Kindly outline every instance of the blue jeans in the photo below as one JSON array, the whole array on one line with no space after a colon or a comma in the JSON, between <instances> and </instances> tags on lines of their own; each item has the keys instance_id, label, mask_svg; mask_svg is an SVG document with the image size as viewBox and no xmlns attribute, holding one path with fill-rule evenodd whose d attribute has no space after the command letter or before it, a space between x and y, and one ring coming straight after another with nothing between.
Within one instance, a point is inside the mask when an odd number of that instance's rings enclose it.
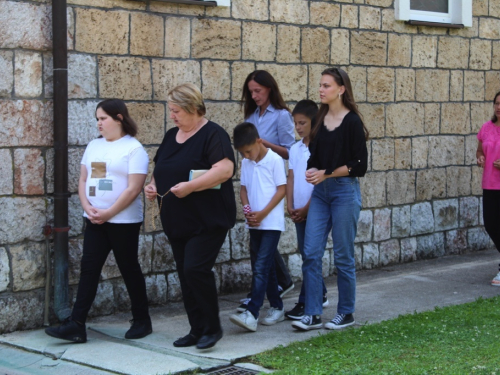
<instances>
[{"instance_id":1,"label":"blue jeans","mask_svg":"<svg viewBox=\"0 0 500 375\"><path fill-rule=\"evenodd\" d=\"M304 247L304 260L302 268L306 287L305 310L305 315L322 315L321 297L322 289L322 258L324 251L323 242L324 234L331 219L334 256L334 263L337 269L337 280L339 300L336 311L341 314L349 314L354 312L356 283L354 251L354 243L361 206L361 197L359 183L356 177L341 177L337 178L329 178L314 187L309 208Z\"/></svg>"},{"instance_id":2,"label":"blue jeans","mask_svg":"<svg viewBox=\"0 0 500 375\"><path fill-rule=\"evenodd\" d=\"M307 221L302 221L304 222L295 223L297 239L298 247L303 261L304 259L304 242L305 238L306 226ZM298 303L305 303L305 283L303 279L300 293ZM329 224L325 232L323 244L323 249L325 249L329 231L331 230L331 224ZM327 294L327 290L323 280L322 282L323 286L323 290L322 294L323 296Z\"/></svg>"},{"instance_id":3,"label":"blue jeans","mask_svg":"<svg viewBox=\"0 0 500 375\"><path fill-rule=\"evenodd\" d=\"M259 315L259 311L263 304L266 292L271 307L282 309L283 303L279 295L278 286L274 262L275 253L277 249L281 231L273 230L262 230L250 229L250 236L251 248L255 253L256 257L253 269L252 282L252 297L247 308L257 319Z\"/></svg>"}]
</instances>

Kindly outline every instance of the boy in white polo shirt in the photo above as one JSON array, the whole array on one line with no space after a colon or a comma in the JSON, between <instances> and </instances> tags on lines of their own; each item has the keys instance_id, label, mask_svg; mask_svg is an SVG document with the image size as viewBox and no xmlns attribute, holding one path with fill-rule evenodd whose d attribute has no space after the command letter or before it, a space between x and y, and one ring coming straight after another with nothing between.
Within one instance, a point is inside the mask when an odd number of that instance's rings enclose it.
<instances>
[{"instance_id":1,"label":"boy in white polo shirt","mask_svg":"<svg viewBox=\"0 0 500 375\"><path fill-rule=\"evenodd\" d=\"M243 205L246 221L246 226L250 231L251 251L255 252L255 261L252 271L252 297L245 311L239 314L230 315L230 321L235 324L250 331L256 332L260 308L262 307L266 293L271 306L261 324L272 325L284 320L284 314L283 303L279 293L274 264L274 259L281 233L285 230L284 211L284 198L286 190L286 177L283 159L277 154L264 146L256 128L252 123L245 122L235 127L233 136L234 146L244 157L242 161L240 198Z\"/></svg>"},{"instance_id":2,"label":"boy in white polo shirt","mask_svg":"<svg viewBox=\"0 0 500 375\"><path fill-rule=\"evenodd\" d=\"M305 229L310 200L314 186L306 181L305 174L307 167L307 162L310 156L309 145L309 137L318 109L317 104L311 100L301 100L296 105L292 113L295 125L295 130L302 139L291 146L289 153L289 167L286 190L287 208L289 214L296 227L296 232L299 251L303 257L304 240L306 235ZM292 310L286 312L285 315L288 319L297 320L301 320L304 314L305 302L305 288L303 282L298 302ZM327 291L323 281L323 306L328 306ZM329 231L331 230L331 223L327 228L324 238L323 247L326 247L326 243Z\"/></svg>"}]
</instances>

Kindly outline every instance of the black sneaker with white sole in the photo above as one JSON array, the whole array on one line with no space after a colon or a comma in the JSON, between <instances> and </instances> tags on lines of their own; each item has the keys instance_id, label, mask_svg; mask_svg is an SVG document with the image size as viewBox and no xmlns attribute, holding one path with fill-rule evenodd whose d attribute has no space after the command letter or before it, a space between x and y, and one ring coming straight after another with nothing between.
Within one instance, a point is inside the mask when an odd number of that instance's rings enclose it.
<instances>
[{"instance_id":1,"label":"black sneaker with white sole","mask_svg":"<svg viewBox=\"0 0 500 375\"><path fill-rule=\"evenodd\" d=\"M326 293L323 297L322 304L323 307L327 307L329 304L329 302Z\"/></svg>"},{"instance_id":2,"label":"black sneaker with white sole","mask_svg":"<svg viewBox=\"0 0 500 375\"><path fill-rule=\"evenodd\" d=\"M314 329L318 329L322 327L323 326L320 315L304 315L300 321L295 321L292 323L292 327L299 330L306 331Z\"/></svg>"},{"instance_id":3,"label":"black sneaker with white sole","mask_svg":"<svg viewBox=\"0 0 500 375\"><path fill-rule=\"evenodd\" d=\"M355 320L354 319L353 314L337 314L331 321L325 324L325 329L330 329L339 330L344 328L355 324Z\"/></svg>"},{"instance_id":4,"label":"black sneaker with white sole","mask_svg":"<svg viewBox=\"0 0 500 375\"><path fill-rule=\"evenodd\" d=\"M242 303L236 308L237 312L241 312L239 313L246 311L248 307L248 303L250 302L251 298L245 298L239 301Z\"/></svg>"},{"instance_id":5,"label":"black sneaker with white sole","mask_svg":"<svg viewBox=\"0 0 500 375\"><path fill-rule=\"evenodd\" d=\"M292 310L285 312L285 316L289 319L294 320L301 320L304 315L305 308L305 304L300 302L298 304L297 302L295 306Z\"/></svg>"}]
</instances>

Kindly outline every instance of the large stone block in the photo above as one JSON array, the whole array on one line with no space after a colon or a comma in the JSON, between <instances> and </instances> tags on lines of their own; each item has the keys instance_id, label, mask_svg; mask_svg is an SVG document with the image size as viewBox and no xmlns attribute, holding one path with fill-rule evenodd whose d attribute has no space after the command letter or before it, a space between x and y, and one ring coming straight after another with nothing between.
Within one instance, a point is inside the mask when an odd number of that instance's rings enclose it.
<instances>
[{"instance_id":1,"label":"large stone block","mask_svg":"<svg viewBox=\"0 0 500 375\"><path fill-rule=\"evenodd\" d=\"M468 166L464 167L455 167L447 167L447 196L450 197L462 196L466 196L471 194L471 168Z\"/></svg>"},{"instance_id":2,"label":"large stone block","mask_svg":"<svg viewBox=\"0 0 500 375\"><path fill-rule=\"evenodd\" d=\"M222 273L221 289L224 293L228 293L246 290L250 287L252 278L252 274L251 265L249 260L239 261L240 262L226 263L221 265L221 275Z\"/></svg>"},{"instance_id":3,"label":"large stone block","mask_svg":"<svg viewBox=\"0 0 500 375\"><path fill-rule=\"evenodd\" d=\"M340 22L340 5L326 2L310 2L310 23L314 25L319 25L334 28L339 26Z\"/></svg>"},{"instance_id":4,"label":"large stone block","mask_svg":"<svg viewBox=\"0 0 500 375\"><path fill-rule=\"evenodd\" d=\"M341 26L342 28L351 29L357 29L358 27L358 21L359 17L358 12L358 6L352 5L342 5L341 12Z\"/></svg>"},{"instance_id":5,"label":"large stone block","mask_svg":"<svg viewBox=\"0 0 500 375\"><path fill-rule=\"evenodd\" d=\"M395 16L394 9L382 9L382 30L385 31L401 34L415 34L418 32L418 28L414 26L407 25L404 21L396 21Z\"/></svg>"},{"instance_id":6,"label":"large stone block","mask_svg":"<svg viewBox=\"0 0 500 375\"><path fill-rule=\"evenodd\" d=\"M243 22L242 49L242 58L245 60L268 61L274 61L276 56L276 26L267 24L252 22Z\"/></svg>"},{"instance_id":7,"label":"large stone block","mask_svg":"<svg viewBox=\"0 0 500 375\"><path fill-rule=\"evenodd\" d=\"M204 60L202 63L202 71L203 83L202 90L204 99L213 100L228 100L230 97L230 70L229 63L222 61L214 61Z\"/></svg>"},{"instance_id":8,"label":"large stone block","mask_svg":"<svg viewBox=\"0 0 500 375\"><path fill-rule=\"evenodd\" d=\"M14 85L14 78L13 59L14 55L12 51L0 51L0 71L4 72L0 77L0 98L7 98L11 97Z\"/></svg>"},{"instance_id":9,"label":"large stone block","mask_svg":"<svg viewBox=\"0 0 500 375\"><path fill-rule=\"evenodd\" d=\"M298 101L304 99L304 94L307 89L307 65L288 65L266 64L257 64L257 69L267 70L275 79L279 84L280 90L285 101Z\"/></svg>"},{"instance_id":10,"label":"large stone block","mask_svg":"<svg viewBox=\"0 0 500 375\"><path fill-rule=\"evenodd\" d=\"M441 257L445 255L444 237L444 233L434 233L434 234L422 236L417 237L417 248L416 253L417 259L427 259Z\"/></svg>"},{"instance_id":11,"label":"large stone block","mask_svg":"<svg viewBox=\"0 0 500 375\"><path fill-rule=\"evenodd\" d=\"M0 48L18 48L38 50L46 50L51 48L52 44L52 36L51 7L44 4L40 4L8 1L3 1L0 11Z\"/></svg>"},{"instance_id":12,"label":"large stone block","mask_svg":"<svg viewBox=\"0 0 500 375\"><path fill-rule=\"evenodd\" d=\"M459 70L452 70L450 73L450 95L449 100L452 101L461 101L463 100L464 78L463 71Z\"/></svg>"},{"instance_id":13,"label":"large stone block","mask_svg":"<svg viewBox=\"0 0 500 375\"><path fill-rule=\"evenodd\" d=\"M223 127L227 131L232 141L233 131L234 127L243 121L243 114L238 103L218 102L213 102L211 103L206 103L207 113L206 117Z\"/></svg>"},{"instance_id":14,"label":"large stone block","mask_svg":"<svg viewBox=\"0 0 500 375\"><path fill-rule=\"evenodd\" d=\"M250 259L250 251L249 253L250 243L249 230L245 228L245 223L236 223L236 225L230 230L230 234L232 255L232 259L237 260L246 259Z\"/></svg>"},{"instance_id":15,"label":"large stone block","mask_svg":"<svg viewBox=\"0 0 500 375\"><path fill-rule=\"evenodd\" d=\"M231 3L232 13L232 17L236 19L249 19L263 21L268 20L269 17L268 12L268 0L232 0Z\"/></svg>"},{"instance_id":16,"label":"large stone block","mask_svg":"<svg viewBox=\"0 0 500 375\"><path fill-rule=\"evenodd\" d=\"M466 71L464 73L464 101L481 101L485 100L484 93L485 95L485 87L484 72Z\"/></svg>"},{"instance_id":17,"label":"large stone block","mask_svg":"<svg viewBox=\"0 0 500 375\"><path fill-rule=\"evenodd\" d=\"M423 203L417 203L411 207L411 236L422 234L434 232L434 218L432 210L431 202L425 202Z\"/></svg>"},{"instance_id":18,"label":"large stone block","mask_svg":"<svg viewBox=\"0 0 500 375\"><path fill-rule=\"evenodd\" d=\"M479 23L479 34L480 38L491 39L497 40L500 39L500 19L490 18L480 18Z\"/></svg>"},{"instance_id":19,"label":"large stone block","mask_svg":"<svg viewBox=\"0 0 500 375\"><path fill-rule=\"evenodd\" d=\"M44 193L44 181L45 163L40 149L16 149L14 152L14 193L24 195L39 195Z\"/></svg>"},{"instance_id":20,"label":"large stone block","mask_svg":"<svg viewBox=\"0 0 500 375\"><path fill-rule=\"evenodd\" d=\"M106 280L119 277L121 276L121 274L118 268L114 254L114 252L110 252L103 266L101 273L101 278L102 280Z\"/></svg>"},{"instance_id":21,"label":"large stone block","mask_svg":"<svg viewBox=\"0 0 500 375\"><path fill-rule=\"evenodd\" d=\"M10 268L8 255L6 250L4 247L0 247L0 292L3 292L7 290L7 289L10 285Z\"/></svg>"},{"instance_id":22,"label":"large stone block","mask_svg":"<svg viewBox=\"0 0 500 375\"><path fill-rule=\"evenodd\" d=\"M448 200L439 200L433 201L433 205L435 222L435 231L441 231L458 228L458 217L459 205L457 199L450 199Z\"/></svg>"},{"instance_id":23,"label":"large stone block","mask_svg":"<svg viewBox=\"0 0 500 375\"><path fill-rule=\"evenodd\" d=\"M500 5L499 3L494 1L490 1L489 6L489 15L491 17L500 18ZM478 5L474 6L477 7L477 6ZM488 15L488 14L486 14L484 15Z\"/></svg>"},{"instance_id":24,"label":"large stone block","mask_svg":"<svg viewBox=\"0 0 500 375\"><path fill-rule=\"evenodd\" d=\"M295 225L287 215L285 218L285 231L281 233L280 240L278 246L278 251L282 254L289 254L294 253L298 251L297 245L297 241Z\"/></svg>"},{"instance_id":25,"label":"large stone block","mask_svg":"<svg viewBox=\"0 0 500 375\"><path fill-rule=\"evenodd\" d=\"M351 32L351 64L370 65L382 66L386 65L387 45L387 34L375 32L366 32L362 31L358 32Z\"/></svg>"},{"instance_id":26,"label":"large stone block","mask_svg":"<svg viewBox=\"0 0 500 375\"><path fill-rule=\"evenodd\" d=\"M350 34L348 30L342 29L331 29L331 64L336 65L348 65L350 60Z\"/></svg>"},{"instance_id":27,"label":"large stone block","mask_svg":"<svg viewBox=\"0 0 500 375\"><path fill-rule=\"evenodd\" d=\"M434 198L442 198L446 197L446 168L432 168L429 169L417 171L416 198L417 201L423 201L430 200Z\"/></svg>"},{"instance_id":28,"label":"large stone block","mask_svg":"<svg viewBox=\"0 0 500 375\"><path fill-rule=\"evenodd\" d=\"M484 123L488 121L492 117L493 113L492 106L492 102L493 98L491 98L491 103L490 101L483 103L470 103L471 109L470 115L471 117L471 133L477 134L481 128Z\"/></svg>"},{"instance_id":29,"label":"large stone block","mask_svg":"<svg viewBox=\"0 0 500 375\"><path fill-rule=\"evenodd\" d=\"M373 216L373 212L370 210L362 210L359 217L357 227L357 232L355 240L355 243L362 242L368 242L372 240Z\"/></svg>"},{"instance_id":30,"label":"large stone block","mask_svg":"<svg viewBox=\"0 0 500 375\"><path fill-rule=\"evenodd\" d=\"M474 17L472 21L472 26L470 27L466 27L458 29L449 29L449 35L452 36L459 36L465 38L477 38L479 35L479 18Z\"/></svg>"},{"instance_id":31,"label":"large stone block","mask_svg":"<svg viewBox=\"0 0 500 375\"><path fill-rule=\"evenodd\" d=\"M0 149L0 195L11 195L13 192L13 181L14 173L13 162L11 152L9 149Z\"/></svg>"},{"instance_id":32,"label":"large stone block","mask_svg":"<svg viewBox=\"0 0 500 375\"><path fill-rule=\"evenodd\" d=\"M286 25L279 25L277 31L277 46L276 61L285 63L298 62L300 61L300 37L301 33L299 27ZM242 62L241 64L251 64ZM233 82L235 76L233 72ZM246 77L239 77L242 78L244 79Z\"/></svg>"},{"instance_id":33,"label":"large stone block","mask_svg":"<svg viewBox=\"0 0 500 375\"><path fill-rule=\"evenodd\" d=\"M412 138L398 138L394 140L394 154L395 162L394 169L411 169L412 150L411 146Z\"/></svg>"},{"instance_id":34,"label":"large stone block","mask_svg":"<svg viewBox=\"0 0 500 375\"><path fill-rule=\"evenodd\" d=\"M80 276L81 262L82 255L83 251L83 239L71 238L68 242L68 270L69 284L74 285L78 284Z\"/></svg>"},{"instance_id":35,"label":"large stone block","mask_svg":"<svg viewBox=\"0 0 500 375\"><path fill-rule=\"evenodd\" d=\"M0 243L4 244L11 243L15 243L27 240L32 241L40 241L44 239L42 232L42 227L46 224L47 218L47 203L45 199L41 198L11 197L0 197L0 204L2 208L0 214Z\"/></svg>"},{"instance_id":36,"label":"large stone block","mask_svg":"<svg viewBox=\"0 0 500 375\"><path fill-rule=\"evenodd\" d=\"M41 243L30 242L10 247L10 251L12 264L12 269L15 270L12 275L13 279L13 292L30 290L39 288L45 285L46 264L46 252L45 245Z\"/></svg>"},{"instance_id":37,"label":"large stone block","mask_svg":"<svg viewBox=\"0 0 500 375\"><path fill-rule=\"evenodd\" d=\"M93 317L97 316L110 314L115 311L115 302L118 302L118 296L115 297L113 285L110 281L104 281L98 285L96 297L89 312L89 317Z\"/></svg>"},{"instance_id":38,"label":"large stone block","mask_svg":"<svg viewBox=\"0 0 500 375\"><path fill-rule=\"evenodd\" d=\"M489 71L485 72L485 100L488 101L492 101L495 95L500 89L500 71Z\"/></svg>"},{"instance_id":39,"label":"large stone block","mask_svg":"<svg viewBox=\"0 0 500 375\"><path fill-rule=\"evenodd\" d=\"M164 49L165 57L188 58L190 57L190 49L191 45L190 41L191 33L191 22L189 18L177 17L168 17L165 21L165 44Z\"/></svg>"},{"instance_id":40,"label":"large stone block","mask_svg":"<svg viewBox=\"0 0 500 375\"><path fill-rule=\"evenodd\" d=\"M301 58L303 63L323 63L328 64L330 61L330 34L328 29L322 28L303 28L302 31Z\"/></svg>"},{"instance_id":41,"label":"large stone block","mask_svg":"<svg viewBox=\"0 0 500 375\"><path fill-rule=\"evenodd\" d=\"M494 247L494 246L489 236L483 227L477 228L472 228L468 230L467 237L468 245L468 249L473 251L482 250Z\"/></svg>"},{"instance_id":42,"label":"large stone block","mask_svg":"<svg viewBox=\"0 0 500 375\"><path fill-rule=\"evenodd\" d=\"M101 56L98 58L99 74L99 93L101 98L121 98L125 100L148 100L152 99L151 71L150 63L147 59L137 58L111 57Z\"/></svg>"},{"instance_id":43,"label":"large stone block","mask_svg":"<svg viewBox=\"0 0 500 375\"><path fill-rule=\"evenodd\" d=\"M464 161L464 138L461 136L429 136L429 157L428 159L429 167L435 167L462 164Z\"/></svg>"},{"instance_id":44,"label":"large stone block","mask_svg":"<svg viewBox=\"0 0 500 375\"><path fill-rule=\"evenodd\" d=\"M362 267L364 269L370 269L378 267L379 263L379 249L378 244L373 243L363 244Z\"/></svg>"},{"instance_id":45,"label":"large stone block","mask_svg":"<svg viewBox=\"0 0 500 375\"><path fill-rule=\"evenodd\" d=\"M78 146L87 145L92 140L98 137L99 134L95 117L95 112L98 102L92 101L68 101L68 141L70 145L80 145Z\"/></svg>"},{"instance_id":46,"label":"large stone block","mask_svg":"<svg viewBox=\"0 0 500 375\"><path fill-rule=\"evenodd\" d=\"M412 51L412 67L429 67L431 68L436 67L437 51L437 37L431 36L413 36Z\"/></svg>"},{"instance_id":47,"label":"large stone block","mask_svg":"<svg viewBox=\"0 0 500 375\"><path fill-rule=\"evenodd\" d=\"M43 74L42 67L42 55L36 52L18 51L15 56L14 85L15 96L20 97L32 98L39 97L42 93L42 78Z\"/></svg>"},{"instance_id":48,"label":"large stone block","mask_svg":"<svg viewBox=\"0 0 500 375\"><path fill-rule=\"evenodd\" d=\"M478 225L479 209L479 199L476 197L463 197L459 199L459 227L462 228L477 226Z\"/></svg>"},{"instance_id":49,"label":"large stone block","mask_svg":"<svg viewBox=\"0 0 500 375\"><path fill-rule=\"evenodd\" d=\"M482 168L473 165L472 170L471 192L474 195L480 195L483 193L482 188L482 178L483 172ZM482 215L480 215L480 218L482 218Z\"/></svg>"},{"instance_id":50,"label":"large stone block","mask_svg":"<svg viewBox=\"0 0 500 375\"><path fill-rule=\"evenodd\" d=\"M411 218L410 214L411 210L411 207L407 205L408 206L401 206L392 208L392 237L407 237L410 235L411 227Z\"/></svg>"},{"instance_id":51,"label":"large stone block","mask_svg":"<svg viewBox=\"0 0 500 375\"><path fill-rule=\"evenodd\" d=\"M386 205L386 172L380 172L376 173L372 172L366 174L360 181L362 197L363 207L365 208L378 207L382 207Z\"/></svg>"},{"instance_id":52,"label":"large stone block","mask_svg":"<svg viewBox=\"0 0 500 375\"><path fill-rule=\"evenodd\" d=\"M243 86L247 76L255 70L255 63L251 62L241 62L237 61L232 63L231 68L231 79L232 77L231 86L231 99L237 101L241 100ZM279 31L278 33L278 41L279 39ZM285 27L284 25L279 27ZM279 46L279 40L278 43Z\"/></svg>"},{"instance_id":53,"label":"large stone block","mask_svg":"<svg viewBox=\"0 0 500 375\"><path fill-rule=\"evenodd\" d=\"M449 72L445 70L428 69L416 70L416 100L422 102L440 102L449 100Z\"/></svg>"},{"instance_id":54,"label":"large stone block","mask_svg":"<svg viewBox=\"0 0 500 375\"><path fill-rule=\"evenodd\" d=\"M415 201L415 179L416 179L414 171L388 171L387 174L387 203L390 205L396 205L408 203L411 203Z\"/></svg>"},{"instance_id":55,"label":"large stone block","mask_svg":"<svg viewBox=\"0 0 500 375\"><path fill-rule=\"evenodd\" d=\"M400 250L401 252L399 241L395 239L390 239L392 240L385 241L379 244L379 250L380 256L379 254L380 263L379 261L380 266L384 266L396 264L400 262Z\"/></svg>"},{"instance_id":56,"label":"large stone block","mask_svg":"<svg viewBox=\"0 0 500 375\"><path fill-rule=\"evenodd\" d=\"M367 79L367 69L364 67L356 67L353 66L349 67L342 67L348 74L350 78L354 97L356 102L362 102L366 101L367 95L367 87L366 83Z\"/></svg>"},{"instance_id":57,"label":"large stone block","mask_svg":"<svg viewBox=\"0 0 500 375\"><path fill-rule=\"evenodd\" d=\"M145 277L146 286L149 304L154 305L159 305L167 303L167 293L168 287L166 278L164 274L159 274L157 275L151 275Z\"/></svg>"},{"instance_id":58,"label":"large stone block","mask_svg":"<svg viewBox=\"0 0 500 375\"><path fill-rule=\"evenodd\" d=\"M493 41L492 54L492 69L500 69L500 41Z\"/></svg>"},{"instance_id":59,"label":"large stone block","mask_svg":"<svg viewBox=\"0 0 500 375\"><path fill-rule=\"evenodd\" d=\"M394 3L393 2L392 0L366 0L366 4L381 7L392 7L390 6Z\"/></svg>"},{"instance_id":60,"label":"large stone block","mask_svg":"<svg viewBox=\"0 0 500 375\"><path fill-rule=\"evenodd\" d=\"M230 237L229 233L228 233L222 246L217 257L216 262L217 263L223 263L229 261L231 258L231 254Z\"/></svg>"},{"instance_id":61,"label":"large stone block","mask_svg":"<svg viewBox=\"0 0 500 375\"><path fill-rule=\"evenodd\" d=\"M130 38L130 54L134 55L149 56L163 56L163 51L164 45L163 41L164 35L164 22L163 17L145 13L131 13ZM179 32L175 34L179 37Z\"/></svg>"},{"instance_id":62,"label":"large stone block","mask_svg":"<svg viewBox=\"0 0 500 375\"><path fill-rule=\"evenodd\" d=\"M395 95L394 87L395 75L394 69L388 68L367 68L367 100L370 102L393 102Z\"/></svg>"},{"instance_id":63,"label":"large stone block","mask_svg":"<svg viewBox=\"0 0 500 375\"><path fill-rule=\"evenodd\" d=\"M138 126L138 133L136 137L143 145L160 144L165 133L165 105L161 103L127 103L129 113L136 122Z\"/></svg>"},{"instance_id":64,"label":"large stone block","mask_svg":"<svg viewBox=\"0 0 500 375\"><path fill-rule=\"evenodd\" d=\"M388 65L392 66L396 66L409 67L411 63L411 36L407 35L389 34L388 39Z\"/></svg>"},{"instance_id":65,"label":"large stone block","mask_svg":"<svg viewBox=\"0 0 500 375\"><path fill-rule=\"evenodd\" d=\"M393 137L399 137L420 135L424 134L424 123L425 113L423 104L417 103L399 103L395 104L389 104L386 108L386 136ZM407 120L411 118L411 122Z\"/></svg>"},{"instance_id":66,"label":"large stone block","mask_svg":"<svg viewBox=\"0 0 500 375\"><path fill-rule=\"evenodd\" d=\"M437 66L441 68L456 69L468 69L469 51L469 40L463 38L447 37L440 37L438 44L438 62Z\"/></svg>"},{"instance_id":67,"label":"large stone block","mask_svg":"<svg viewBox=\"0 0 500 375\"><path fill-rule=\"evenodd\" d=\"M241 23L237 21L227 20L201 19L192 19L192 58L209 58L229 60L236 60L241 58Z\"/></svg>"},{"instance_id":68,"label":"large stone block","mask_svg":"<svg viewBox=\"0 0 500 375\"><path fill-rule=\"evenodd\" d=\"M368 129L370 133L370 139L379 138L385 136L385 108L383 104L366 104L362 103L358 104L358 108L363 116L365 120L365 125ZM397 158L394 162L397 163ZM367 118L370 121L366 121Z\"/></svg>"},{"instance_id":69,"label":"large stone block","mask_svg":"<svg viewBox=\"0 0 500 375\"><path fill-rule=\"evenodd\" d=\"M169 273L167 276L167 300L170 301L178 301L182 299L182 292L180 286L180 281L177 272L172 272L174 273Z\"/></svg>"},{"instance_id":70,"label":"large stone block","mask_svg":"<svg viewBox=\"0 0 500 375\"><path fill-rule=\"evenodd\" d=\"M391 238L391 210L387 208L379 209L374 211L373 223L374 233L374 241L379 241L386 240Z\"/></svg>"},{"instance_id":71,"label":"large stone block","mask_svg":"<svg viewBox=\"0 0 500 375\"><path fill-rule=\"evenodd\" d=\"M290 275L294 283L298 282L303 280L302 265L302 259L300 254L293 254L288 257L288 264L287 264Z\"/></svg>"},{"instance_id":72,"label":"large stone block","mask_svg":"<svg viewBox=\"0 0 500 375\"><path fill-rule=\"evenodd\" d=\"M445 232L445 249L446 255L450 255L466 253L467 249L467 229L460 229L458 230L453 230Z\"/></svg>"},{"instance_id":73,"label":"large stone block","mask_svg":"<svg viewBox=\"0 0 500 375\"><path fill-rule=\"evenodd\" d=\"M415 77L415 70L411 69L396 69L396 101L415 101L415 90L416 86Z\"/></svg>"},{"instance_id":74,"label":"large stone block","mask_svg":"<svg viewBox=\"0 0 500 375\"><path fill-rule=\"evenodd\" d=\"M270 18L271 22L281 22L293 24L307 24L309 21L309 9L308 2L304 2L303 0L271 0L269 6Z\"/></svg>"},{"instance_id":75,"label":"large stone block","mask_svg":"<svg viewBox=\"0 0 500 375\"><path fill-rule=\"evenodd\" d=\"M154 100L166 100L168 92L176 86L183 83L192 83L199 87L201 86L200 62L191 60L184 61L172 60L160 60L154 59L152 62L152 68L154 91Z\"/></svg>"},{"instance_id":76,"label":"large stone block","mask_svg":"<svg viewBox=\"0 0 500 375\"><path fill-rule=\"evenodd\" d=\"M473 16L488 16L489 12L488 5L488 0L475 0L472 9Z\"/></svg>"},{"instance_id":77,"label":"large stone block","mask_svg":"<svg viewBox=\"0 0 500 375\"><path fill-rule=\"evenodd\" d=\"M76 18L75 47L76 51L100 54L128 54L129 27L129 13L124 11L108 11L97 9L93 9L75 8ZM130 88L129 86L122 83L125 87Z\"/></svg>"},{"instance_id":78,"label":"large stone block","mask_svg":"<svg viewBox=\"0 0 500 375\"><path fill-rule=\"evenodd\" d=\"M376 140L378 139L372 141L372 169L375 170L386 171L394 168L394 140L391 138L385 138Z\"/></svg>"},{"instance_id":79,"label":"large stone block","mask_svg":"<svg viewBox=\"0 0 500 375\"><path fill-rule=\"evenodd\" d=\"M415 237L410 237L412 238L405 238L401 239L400 247L401 249L401 262L404 263L414 261L417 259L417 241Z\"/></svg>"},{"instance_id":80,"label":"large stone block","mask_svg":"<svg viewBox=\"0 0 500 375\"><path fill-rule=\"evenodd\" d=\"M139 249L138 258L141 268L143 274L147 274L151 272L152 261L153 239L153 235L140 235L139 240Z\"/></svg>"},{"instance_id":81,"label":"large stone block","mask_svg":"<svg viewBox=\"0 0 500 375\"><path fill-rule=\"evenodd\" d=\"M81 98L95 98L97 95L97 85L96 68L97 64L94 56L79 54L70 54L68 57L68 97L72 99Z\"/></svg>"},{"instance_id":82,"label":"large stone block","mask_svg":"<svg viewBox=\"0 0 500 375\"><path fill-rule=\"evenodd\" d=\"M41 327L43 323L44 311L44 291L33 291L31 292L25 292L0 298L0 332L5 333L20 330L32 329Z\"/></svg>"},{"instance_id":83,"label":"large stone block","mask_svg":"<svg viewBox=\"0 0 500 375\"><path fill-rule=\"evenodd\" d=\"M469 104L453 103L443 103L441 111L441 134L469 134L471 130L470 127L470 111Z\"/></svg>"},{"instance_id":84,"label":"large stone block","mask_svg":"<svg viewBox=\"0 0 500 375\"><path fill-rule=\"evenodd\" d=\"M161 233L154 236L154 243L152 253L152 264L151 268L152 272L160 272L171 271L176 269L173 255L172 248L165 234Z\"/></svg>"},{"instance_id":85,"label":"large stone block","mask_svg":"<svg viewBox=\"0 0 500 375\"><path fill-rule=\"evenodd\" d=\"M412 169L419 169L427 167L428 147L428 137L419 137L412 139Z\"/></svg>"},{"instance_id":86,"label":"large stone block","mask_svg":"<svg viewBox=\"0 0 500 375\"><path fill-rule=\"evenodd\" d=\"M470 69L479 70L487 70L491 69L491 60L492 42L488 40L484 40L472 39L470 42L470 56L469 65Z\"/></svg>"},{"instance_id":87,"label":"large stone block","mask_svg":"<svg viewBox=\"0 0 500 375\"><path fill-rule=\"evenodd\" d=\"M53 57L52 53L47 52L43 54L43 87L44 85L43 91L44 97L48 99L53 97Z\"/></svg>"},{"instance_id":88,"label":"large stone block","mask_svg":"<svg viewBox=\"0 0 500 375\"><path fill-rule=\"evenodd\" d=\"M373 7L359 7L359 28L364 29L381 30L381 9Z\"/></svg>"},{"instance_id":89,"label":"large stone block","mask_svg":"<svg viewBox=\"0 0 500 375\"><path fill-rule=\"evenodd\" d=\"M425 119L425 125L424 123L425 130L425 134L439 134L440 130L440 114L441 108L439 103L424 103Z\"/></svg>"}]
</instances>

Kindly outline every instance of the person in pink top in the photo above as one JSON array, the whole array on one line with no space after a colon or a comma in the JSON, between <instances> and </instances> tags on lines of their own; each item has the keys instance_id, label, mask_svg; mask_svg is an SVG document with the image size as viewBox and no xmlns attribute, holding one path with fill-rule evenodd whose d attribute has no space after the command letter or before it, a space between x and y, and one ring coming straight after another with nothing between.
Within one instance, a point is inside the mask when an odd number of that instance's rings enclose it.
<instances>
[{"instance_id":1,"label":"person in pink top","mask_svg":"<svg viewBox=\"0 0 500 375\"><path fill-rule=\"evenodd\" d=\"M483 216L485 229L494 243L498 251L500 251L500 91L496 93L493 101L494 107L494 114L491 120L483 124L477 136L478 140L478 146L476 154L478 166L483 168L482 186L483 190ZM496 286L500 286L500 272L491 280L491 285Z\"/></svg>"}]
</instances>

